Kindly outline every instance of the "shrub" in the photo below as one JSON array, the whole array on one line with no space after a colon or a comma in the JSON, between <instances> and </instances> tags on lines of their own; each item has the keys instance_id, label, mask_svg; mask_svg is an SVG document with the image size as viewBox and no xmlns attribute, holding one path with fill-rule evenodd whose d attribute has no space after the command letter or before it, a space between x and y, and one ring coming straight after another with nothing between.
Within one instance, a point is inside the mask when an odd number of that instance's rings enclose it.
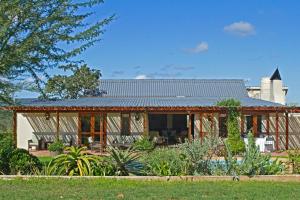
<instances>
[{"instance_id":1,"label":"shrub","mask_svg":"<svg viewBox=\"0 0 300 200\"><path fill-rule=\"evenodd\" d=\"M292 166L292 172L296 174L300 174L300 151L298 148L297 150L291 151L288 152L289 161L291 162Z\"/></svg>"},{"instance_id":2,"label":"shrub","mask_svg":"<svg viewBox=\"0 0 300 200\"><path fill-rule=\"evenodd\" d=\"M64 145L61 140L56 140L55 142L49 145L48 150L52 152L58 152L59 154L63 153L64 147Z\"/></svg>"},{"instance_id":3,"label":"shrub","mask_svg":"<svg viewBox=\"0 0 300 200\"><path fill-rule=\"evenodd\" d=\"M115 176L117 173L117 169L115 165L113 163L111 158L109 157L103 157L102 159L97 162L93 164L94 171L94 175L97 176Z\"/></svg>"},{"instance_id":4,"label":"shrub","mask_svg":"<svg viewBox=\"0 0 300 200\"><path fill-rule=\"evenodd\" d=\"M13 150L14 150L12 137L10 136L13 134L9 133L2 133L4 134L0 134L0 174L8 174L10 173L9 160L11 157Z\"/></svg>"},{"instance_id":5,"label":"shrub","mask_svg":"<svg viewBox=\"0 0 300 200\"><path fill-rule=\"evenodd\" d=\"M221 101L217 103L217 106L221 106L226 107L228 108L227 125L228 139L227 139L230 149L234 155L239 154L245 151L245 146L243 141L241 137L238 120L240 114L237 108L241 106L240 102L234 99L226 99L228 100Z\"/></svg>"},{"instance_id":6,"label":"shrub","mask_svg":"<svg viewBox=\"0 0 300 200\"><path fill-rule=\"evenodd\" d=\"M203 137L203 141L199 140L187 141L180 146L181 153L181 157L183 158L185 162L186 167L185 165L186 174L193 175L199 174L206 175L212 175L214 169L213 168L214 164L212 160L212 157L217 154L218 148L221 143L221 141L218 137L212 136L210 133L210 135L204 138Z\"/></svg>"},{"instance_id":7,"label":"shrub","mask_svg":"<svg viewBox=\"0 0 300 200\"><path fill-rule=\"evenodd\" d=\"M15 149L12 153L10 160L9 159L10 173L13 174L32 175L37 173L42 169L42 165L38 158L37 157L30 154L27 150L23 149Z\"/></svg>"},{"instance_id":8,"label":"shrub","mask_svg":"<svg viewBox=\"0 0 300 200\"><path fill-rule=\"evenodd\" d=\"M277 160L273 161L271 159L271 155L269 154L265 155L261 154L261 153L255 143L255 139L252 133L250 131L248 134L248 144L241 163L241 170L243 175L251 176L258 175L272 175L281 173L284 171L284 167L282 163L278 162Z\"/></svg>"},{"instance_id":9,"label":"shrub","mask_svg":"<svg viewBox=\"0 0 300 200\"><path fill-rule=\"evenodd\" d=\"M135 161L140 157L139 153L136 152L134 148L132 148L132 147L125 150L122 150L118 148L110 147L108 148L108 152L110 155L110 159L111 157L112 162L116 169L116 175L123 176L127 176L131 173L135 173L136 172L130 170L132 169L128 167L128 165Z\"/></svg>"},{"instance_id":10,"label":"shrub","mask_svg":"<svg viewBox=\"0 0 300 200\"><path fill-rule=\"evenodd\" d=\"M71 146L73 147L68 147L65 149L69 152L68 153L59 155L52 160L49 164L46 173L49 175L58 175L79 176L89 176L93 175L93 165L99 161L99 157L82 152L87 149L85 148L87 147L80 147L82 148Z\"/></svg>"},{"instance_id":11,"label":"shrub","mask_svg":"<svg viewBox=\"0 0 300 200\"><path fill-rule=\"evenodd\" d=\"M142 137L142 138L136 141L135 141L133 145L134 149L141 151L149 151L153 150L155 146L153 142L147 137Z\"/></svg>"},{"instance_id":12,"label":"shrub","mask_svg":"<svg viewBox=\"0 0 300 200\"><path fill-rule=\"evenodd\" d=\"M145 172L147 175L168 176L175 176L182 175L185 173L184 164L185 164L183 159L182 159L180 154L180 150L176 149L166 148L159 148L161 149L156 149L148 154L144 155L141 160L141 161L145 167Z\"/></svg>"}]
</instances>

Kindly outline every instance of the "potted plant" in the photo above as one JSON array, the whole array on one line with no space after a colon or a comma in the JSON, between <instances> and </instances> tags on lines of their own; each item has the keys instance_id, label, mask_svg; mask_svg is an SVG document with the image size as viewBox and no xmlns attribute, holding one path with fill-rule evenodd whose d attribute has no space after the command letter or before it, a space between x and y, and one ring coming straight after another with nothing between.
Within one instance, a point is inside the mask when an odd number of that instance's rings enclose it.
<instances>
[{"instance_id":1,"label":"potted plant","mask_svg":"<svg viewBox=\"0 0 300 200\"><path fill-rule=\"evenodd\" d=\"M49 145L48 149L51 153L52 156L56 156L63 153L64 147L64 146L61 140L56 140L55 142Z\"/></svg>"}]
</instances>

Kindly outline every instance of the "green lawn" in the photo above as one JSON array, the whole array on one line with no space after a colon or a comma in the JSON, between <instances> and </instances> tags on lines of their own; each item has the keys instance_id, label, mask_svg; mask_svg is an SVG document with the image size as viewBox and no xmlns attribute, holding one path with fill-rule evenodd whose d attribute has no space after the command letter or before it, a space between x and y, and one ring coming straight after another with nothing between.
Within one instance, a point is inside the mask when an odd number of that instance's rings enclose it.
<instances>
[{"instance_id":1,"label":"green lawn","mask_svg":"<svg viewBox=\"0 0 300 200\"><path fill-rule=\"evenodd\" d=\"M107 180L103 179L35 179L23 180L19 179L11 180L0 180L0 199L61 199L149 199L265 199L300 199L300 183L286 183L264 182L235 182L231 181L213 182L190 182L178 181L174 182L152 181Z\"/></svg>"}]
</instances>

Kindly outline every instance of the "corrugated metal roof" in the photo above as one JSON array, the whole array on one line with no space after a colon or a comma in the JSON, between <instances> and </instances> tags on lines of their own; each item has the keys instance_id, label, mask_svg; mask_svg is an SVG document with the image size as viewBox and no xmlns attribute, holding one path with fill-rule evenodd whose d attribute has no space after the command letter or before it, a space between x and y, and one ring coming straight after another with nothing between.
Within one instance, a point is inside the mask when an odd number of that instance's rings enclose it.
<instances>
[{"instance_id":1,"label":"corrugated metal roof","mask_svg":"<svg viewBox=\"0 0 300 200\"><path fill-rule=\"evenodd\" d=\"M67 100L51 101L45 101L37 100L25 101L19 100L20 104L24 106L28 106L45 107L49 106L60 107L198 107L215 106L217 102L222 100L222 98L212 98L190 97L161 97L157 98L151 97L144 97L132 98L126 97L122 98L108 97L88 97L90 98L71 99ZM282 106L282 105L266 101L256 99L248 97L236 99L242 102L242 106L249 107L261 107Z\"/></svg>"},{"instance_id":2,"label":"corrugated metal roof","mask_svg":"<svg viewBox=\"0 0 300 200\"><path fill-rule=\"evenodd\" d=\"M246 87L243 80L237 79L142 79L138 80L134 79L105 79L100 81L100 89L106 92L104 96L109 97L175 97L179 96L190 97L207 97L230 98L237 98L248 97Z\"/></svg>"},{"instance_id":3,"label":"corrugated metal roof","mask_svg":"<svg viewBox=\"0 0 300 200\"><path fill-rule=\"evenodd\" d=\"M198 107L215 106L217 102L225 99L232 98L239 100L244 107L255 107L282 106L282 105L266 101L256 99L248 97L246 87L243 80L233 79L154 79L136 80L122 79L120 80L101 80L101 89L107 92L103 97L89 97L77 99L50 101L43 101L35 99L20 99L19 101L20 105L27 106L45 107L49 106L60 107Z\"/></svg>"}]
</instances>

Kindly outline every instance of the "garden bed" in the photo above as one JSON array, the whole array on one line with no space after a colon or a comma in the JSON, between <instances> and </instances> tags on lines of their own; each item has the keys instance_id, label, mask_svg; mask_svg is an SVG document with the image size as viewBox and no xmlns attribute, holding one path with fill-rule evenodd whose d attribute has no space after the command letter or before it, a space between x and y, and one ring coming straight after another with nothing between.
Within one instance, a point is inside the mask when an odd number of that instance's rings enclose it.
<instances>
[{"instance_id":1,"label":"garden bed","mask_svg":"<svg viewBox=\"0 0 300 200\"><path fill-rule=\"evenodd\" d=\"M4 180L23 179L79 179L105 179L126 180L150 181L232 181L234 177L230 176L38 176L18 175L1 175L0 179ZM251 177L251 178L247 176L241 176L239 177L239 181L261 181L284 182L300 182L300 175L259 175L257 176Z\"/></svg>"}]
</instances>

